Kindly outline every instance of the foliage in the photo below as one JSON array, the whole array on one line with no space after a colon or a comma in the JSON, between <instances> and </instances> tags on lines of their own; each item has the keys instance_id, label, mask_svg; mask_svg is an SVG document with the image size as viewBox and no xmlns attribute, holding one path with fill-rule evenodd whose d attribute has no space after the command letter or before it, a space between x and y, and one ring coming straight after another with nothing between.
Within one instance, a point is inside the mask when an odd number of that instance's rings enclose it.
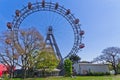
<instances>
[{"instance_id":1,"label":"foliage","mask_svg":"<svg viewBox=\"0 0 120 80\"><path fill-rule=\"evenodd\" d=\"M120 61L117 67L119 68L117 68L119 75L120 73Z\"/></svg>"},{"instance_id":2,"label":"foliage","mask_svg":"<svg viewBox=\"0 0 120 80\"><path fill-rule=\"evenodd\" d=\"M0 46L3 48L5 48L1 50L1 54L0 55L1 59L0 62L1 62L8 65L12 66L16 64L16 65L21 67L23 71L23 77L26 77L26 73L27 69L35 68L34 67L35 61L34 57L35 58L37 55L38 54L34 55L34 51L37 50L41 50L44 46L45 45L43 39L43 38L39 32L34 28L28 28L30 29L26 29L22 30L22 29L18 31L18 35L17 36L19 37L17 37L19 40L19 42L15 42L16 37L15 36L13 33L15 32L13 31L8 32L10 31L8 31L4 33L4 36L3 34L1 38L0 36L1 41L3 41L3 42Z\"/></svg>"},{"instance_id":3,"label":"foliage","mask_svg":"<svg viewBox=\"0 0 120 80\"><path fill-rule=\"evenodd\" d=\"M70 59L66 59L64 62L64 64L65 76L71 76L72 74L72 61Z\"/></svg>"},{"instance_id":4,"label":"foliage","mask_svg":"<svg viewBox=\"0 0 120 80\"><path fill-rule=\"evenodd\" d=\"M59 62L59 61L56 57L53 51L49 51L47 47L47 50L46 48L41 51L38 51L38 53L37 60L38 60L36 64L37 69L41 69L43 72L43 76L46 76L44 74L45 72L49 72L56 68L58 66ZM50 50L51 50L51 49L50 48Z\"/></svg>"},{"instance_id":5,"label":"foliage","mask_svg":"<svg viewBox=\"0 0 120 80\"><path fill-rule=\"evenodd\" d=\"M82 59L78 56L79 55L74 54L72 54L69 58L73 63L80 62L78 61Z\"/></svg>"},{"instance_id":6,"label":"foliage","mask_svg":"<svg viewBox=\"0 0 120 80\"><path fill-rule=\"evenodd\" d=\"M5 79L3 80L10 80L9 75L7 74L5 74L1 77Z\"/></svg>"},{"instance_id":7,"label":"foliage","mask_svg":"<svg viewBox=\"0 0 120 80\"><path fill-rule=\"evenodd\" d=\"M118 65L120 61L120 48L116 47L110 47L105 49L101 52L104 53L93 60L96 62L100 61L101 62L102 61L104 63L110 63L112 65L113 69L115 72L116 75L118 71L117 68L118 70Z\"/></svg>"},{"instance_id":8,"label":"foliage","mask_svg":"<svg viewBox=\"0 0 120 80\"><path fill-rule=\"evenodd\" d=\"M110 73L106 72L107 73L99 72L90 72L86 75L91 76L101 76L110 75Z\"/></svg>"},{"instance_id":9,"label":"foliage","mask_svg":"<svg viewBox=\"0 0 120 80\"><path fill-rule=\"evenodd\" d=\"M90 63L92 62L86 61L82 61L79 63Z\"/></svg>"},{"instance_id":10,"label":"foliage","mask_svg":"<svg viewBox=\"0 0 120 80\"><path fill-rule=\"evenodd\" d=\"M40 50L44 47L44 43L42 35L41 35L37 29L33 28L28 28L30 29L25 29L21 30L23 29L19 30L19 32L18 37L20 42L18 43L20 44L15 43L15 48L20 55L20 63L23 63L21 64L23 71L23 73L24 79L27 75L28 74L30 73L26 71L34 68L35 61L36 61L35 57L38 55L33 52L36 50Z\"/></svg>"},{"instance_id":11,"label":"foliage","mask_svg":"<svg viewBox=\"0 0 120 80\"><path fill-rule=\"evenodd\" d=\"M108 64L109 71L112 71L113 69L112 64Z\"/></svg>"}]
</instances>

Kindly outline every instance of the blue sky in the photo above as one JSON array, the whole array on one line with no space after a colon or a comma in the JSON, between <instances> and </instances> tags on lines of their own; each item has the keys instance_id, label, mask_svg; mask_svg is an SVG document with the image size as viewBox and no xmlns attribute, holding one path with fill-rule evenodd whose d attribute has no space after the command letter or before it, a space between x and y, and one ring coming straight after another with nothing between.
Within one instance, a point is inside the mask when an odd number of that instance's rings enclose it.
<instances>
[{"instance_id":1,"label":"blue sky","mask_svg":"<svg viewBox=\"0 0 120 80\"><path fill-rule=\"evenodd\" d=\"M116 47L120 47L120 35L119 37L120 31L120 4L120 0L45 0L47 1L58 2L59 4L64 6L65 8L70 9L76 18L79 18L82 25L81 27L85 32L83 43L85 43L86 47L80 51L79 51L78 55L83 59L81 60L86 60L90 61L97 56L101 54L102 50L108 47L114 46ZM68 23L64 18L57 14L49 12L44 13L44 12L40 13L35 13L27 17L22 23L20 28L27 28L33 26L40 30L41 33L44 37L45 35L47 30L47 26L49 26L49 24L53 24L54 28L55 37L61 50L63 56L67 55L67 54L70 50L72 48L73 42L73 38L74 38L71 26ZM12 14L13 16L16 9L21 9L29 2L33 2L40 1L42 0L10 0L12 1L6 0L0 0L0 32L7 30L6 23L6 22L11 21L13 20ZM48 18L52 18L53 16L54 18L50 20L53 22L49 22ZM42 17L46 15L48 15L44 18Z\"/></svg>"}]
</instances>

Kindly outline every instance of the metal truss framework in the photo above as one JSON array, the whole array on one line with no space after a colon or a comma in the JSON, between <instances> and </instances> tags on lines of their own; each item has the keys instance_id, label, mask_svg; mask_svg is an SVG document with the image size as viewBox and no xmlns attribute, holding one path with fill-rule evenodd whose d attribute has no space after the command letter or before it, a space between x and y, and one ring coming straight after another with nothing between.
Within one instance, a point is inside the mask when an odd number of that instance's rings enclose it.
<instances>
[{"instance_id":1,"label":"metal truss framework","mask_svg":"<svg viewBox=\"0 0 120 80\"><path fill-rule=\"evenodd\" d=\"M59 49L54 36L52 30L52 26L49 26L46 39L45 41L46 45L46 46L50 47L48 46L52 47L53 50L58 60L59 59L61 61L63 61L62 56Z\"/></svg>"},{"instance_id":2,"label":"metal truss framework","mask_svg":"<svg viewBox=\"0 0 120 80\"><path fill-rule=\"evenodd\" d=\"M74 34L74 42L73 46L71 50L67 55L68 56L63 57L66 58L68 57L72 54L76 54L78 51L79 50L83 48L84 46L83 42L82 44L82 38L84 37L82 37L84 33L83 29L82 31L80 27L81 26L79 22L79 19L75 18L73 14L71 13L70 9L67 9L62 6L61 7L58 3L46 2L43 0L42 2L38 2L34 3L29 2L27 6L26 5L23 9L19 10L16 10L14 18L12 22L8 22L7 25L8 29L12 29L10 30L14 31L14 39L15 43L18 43L19 45L18 35L18 31L22 22L23 22L25 18L31 14L40 11L38 12L45 11L49 11L57 13L67 20L71 26L73 30Z\"/></svg>"}]
</instances>

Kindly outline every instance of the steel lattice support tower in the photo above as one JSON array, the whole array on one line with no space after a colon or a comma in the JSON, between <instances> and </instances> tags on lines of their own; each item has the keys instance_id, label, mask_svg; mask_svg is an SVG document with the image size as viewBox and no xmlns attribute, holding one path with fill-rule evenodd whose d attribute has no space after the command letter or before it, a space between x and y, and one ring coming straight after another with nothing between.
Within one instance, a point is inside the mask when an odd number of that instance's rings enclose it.
<instances>
[{"instance_id":1,"label":"steel lattice support tower","mask_svg":"<svg viewBox=\"0 0 120 80\"><path fill-rule=\"evenodd\" d=\"M18 47L17 51L18 50L19 52L17 53L23 53L21 52L22 50L21 46L20 46L16 44L20 44L18 34L19 34L19 30L21 26L21 25L28 16L34 13L39 12L51 12L56 13L64 18L69 24L73 30L74 36L74 42L73 46L70 51L69 50L66 56L62 58L62 56L61 55L58 47L56 41L52 32L52 28L50 28L49 27L48 32L46 40L47 42L48 40L51 46L52 44L51 48L52 46L55 53L56 51L56 55L61 61L69 57L70 55L78 53L78 51L85 47L84 43L82 43L83 36L85 32L81 29L81 24L79 19L75 17L73 13L72 13L70 9L67 9L63 6L59 5L59 3L48 2L44 0L40 1L42 2L36 2L34 3L28 2L28 4L21 9L16 9L16 10L13 16L13 20L9 22L7 22L7 26L9 30L15 32L13 33L14 37L14 45ZM56 25L55 27L57 27Z\"/></svg>"},{"instance_id":2,"label":"steel lattice support tower","mask_svg":"<svg viewBox=\"0 0 120 80\"><path fill-rule=\"evenodd\" d=\"M46 43L46 48L48 46L52 47L53 50L58 60L59 58L60 62L59 66L62 65L63 61L63 58L62 57L59 49L54 36L53 33L52 27L50 26L49 26L46 39L45 41Z\"/></svg>"}]
</instances>

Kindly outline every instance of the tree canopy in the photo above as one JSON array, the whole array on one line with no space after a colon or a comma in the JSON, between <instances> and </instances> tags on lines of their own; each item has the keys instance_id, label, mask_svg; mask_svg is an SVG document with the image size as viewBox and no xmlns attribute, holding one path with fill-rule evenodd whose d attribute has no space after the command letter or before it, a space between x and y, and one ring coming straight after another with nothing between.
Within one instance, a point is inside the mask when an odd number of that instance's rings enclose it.
<instances>
[{"instance_id":1,"label":"tree canopy","mask_svg":"<svg viewBox=\"0 0 120 80\"><path fill-rule=\"evenodd\" d=\"M69 78L72 74L72 61L70 59L66 59L64 62L64 64L65 76L69 76Z\"/></svg>"},{"instance_id":2,"label":"tree canopy","mask_svg":"<svg viewBox=\"0 0 120 80\"><path fill-rule=\"evenodd\" d=\"M112 64L112 66L115 72L116 75L118 71L117 72L118 65L120 62L120 48L116 47L109 47L105 49L102 51L103 54L94 59L95 62L100 61L100 62L104 62L105 63L106 62Z\"/></svg>"},{"instance_id":3,"label":"tree canopy","mask_svg":"<svg viewBox=\"0 0 120 80\"><path fill-rule=\"evenodd\" d=\"M37 51L38 55L36 58L37 58L37 63L35 64L36 68L37 69L38 69L42 70L43 74L43 76L45 76L44 73L46 72L50 72L54 70L56 68L57 68L58 65L60 61L58 61L60 60L56 58L56 56L53 51L49 51L48 48L46 48L41 51Z\"/></svg>"},{"instance_id":4,"label":"tree canopy","mask_svg":"<svg viewBox=\"0 0 120 80\"><path fill-rule=\"evenodd\" d=\"M41 51L38 51L38 56L37 57L38 63L36 64L37 66L36 65L37 69L45 69L50 71L54 69L58 66L59 62L59 61L56 57L54 53L55 52L51 52L46 49L45 49Z\"/></svg>"},{"instance_id":5,"label":"tree canopy","mask_svg":"<svg viewBox=\"0 0 120 80\"><path fill-rule=\"evenodd\" d=\"M68 58L74 63L78 62L82 59L76 54L73 54Z\"/></svg>"},{"instance_id":6,"label":"tree canopy","mask_svg":"<svg viewBox=\"0 0 120 80\"><path fill-rule=\"evenodd\" d=\"M1 59L0 61L5 64L12 66L16 66L16 65L21 67L24 70L23 75L26 76L26 70L30 69L28 68L32 68L34 67L33 63L35 59L33 58L37 55L34 55L34 51L37 50L42 50L44 47L45 43L44 43L42 35L34 28L30 28L28 29L21 29L17 32L19 33L15 35L18 35L15 37L14 31L8 31L4 32L4 34L0 37L1 41L1 45L0 43L2 50L1 48L1 52L0 55ZM18 39L19 42L15 41L15 39Z\"/></svg>"}]
</instances>

